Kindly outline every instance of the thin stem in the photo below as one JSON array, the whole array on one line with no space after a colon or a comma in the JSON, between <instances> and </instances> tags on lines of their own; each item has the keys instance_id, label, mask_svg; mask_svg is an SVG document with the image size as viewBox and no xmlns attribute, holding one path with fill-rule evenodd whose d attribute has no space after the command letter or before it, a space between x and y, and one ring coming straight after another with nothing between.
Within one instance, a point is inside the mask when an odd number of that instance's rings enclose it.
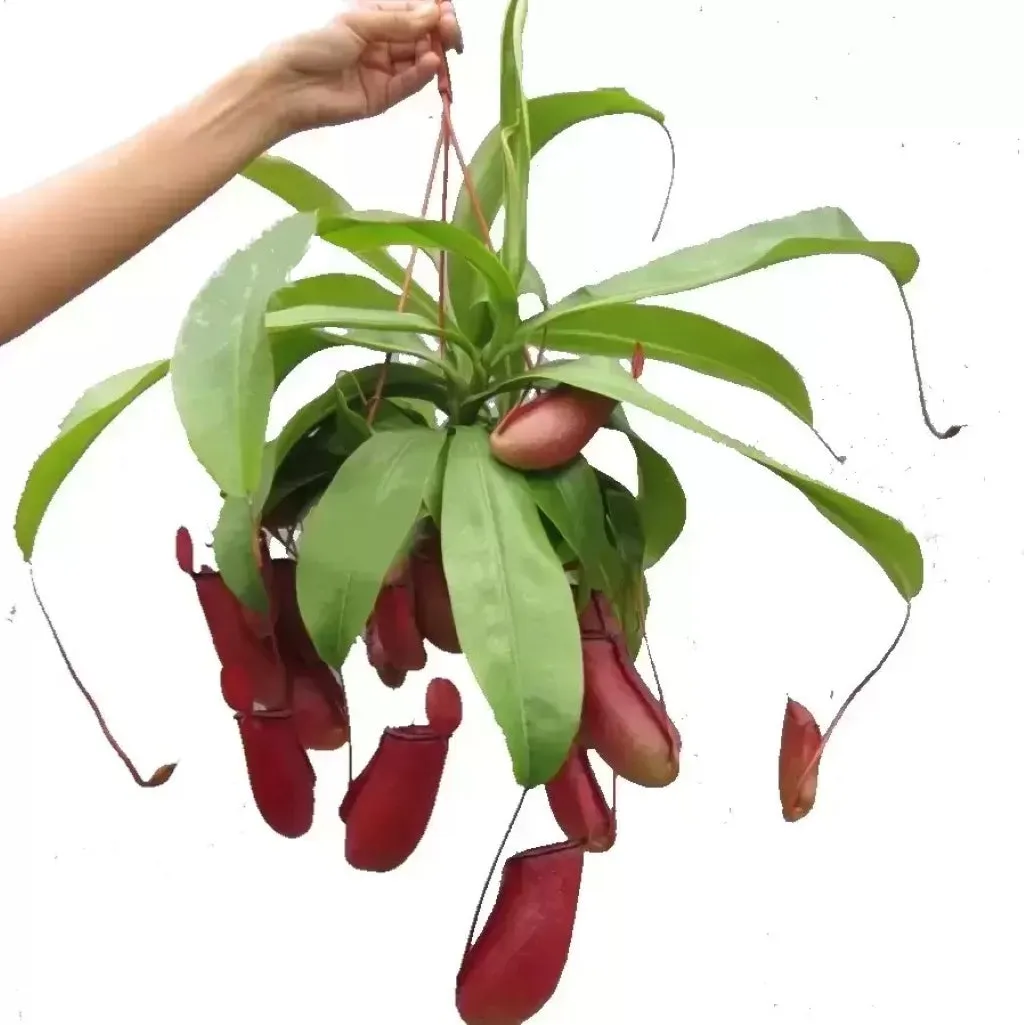
<instances>
[{"instance_id":1,"label":"thin stem","mask_svg":"<svg viewBox=\"0 0 1024 1025\"><path fill-rule=\"evenodd\" d=\"M147 779L143 778L130 758L113 736L97 703L83 683L72 665L68 655L37 588L33 569L30 565L29 574L33 593L62 659L74 683L89 705L107 743L124 764L136 785L143 788L154 788L162 785L168 781L176 768L176 762L161 766Z\"/></svg>"},{"instance_id":2,"label":"thin stem","mask_svg":"<svg viewBox=\"0 0 1024 1025\"><path fill-rule=\"evenodd\" d=\"M911 604L908 600L904 618L901 626L896 636L880 660L874 667L852 691L842 704L822 737L814 756L802 773L795 789L797 793L808 776L819 763L826 745L839 722L854 700L869 682L881 670L900 642L909 623L911 611Z\"/></svg>"},{"instance_id":3,"label":"thin stem","mask_svg":"<svg viewBox=\"0 0 1024 1025\"><path fill-rule=\"evenodd\" d=\"M505 847L520 814L527 795L529 791L524 787L497 851L492 862L477 904L470 927L463 956L462 962L463 966L472 946L474 935L482 910L485 897L494 875Z\"/></svg>"},{"instance_id":4,"label":"thin stem","mask_svg":"<svg viewBox=\"0 0 1024 1025\"><path fill-rule=\"evenodd\" d=\"M898 286L899 292L908 320L910 335L911 351L914 367L918 392L920 408L925 425L933 436L940 440L947 440L957 436L966 425L953 425L943 431L939 431L931 419L927 407L922 374L916 340L916 333L914 319L906 295L902 286Z\"/></svg>"}]
</instances>

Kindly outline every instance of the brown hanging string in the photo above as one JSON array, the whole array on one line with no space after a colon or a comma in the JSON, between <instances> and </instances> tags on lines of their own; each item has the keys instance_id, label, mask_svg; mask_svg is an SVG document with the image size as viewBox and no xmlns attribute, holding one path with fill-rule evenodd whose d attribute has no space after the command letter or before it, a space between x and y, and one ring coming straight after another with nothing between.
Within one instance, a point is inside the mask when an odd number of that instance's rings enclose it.
<instances>
[{"instance_id":1,"label":"brown hanging string","mask_svg":"<svg viewBox=\"0 0 1024 1025\"><path fill-rule=\"evenodd\" d=\"M489 250L494 253L488 221L452 122L452 104L453 100L450 69L447 56L439 41L435 38L435 48L441 62L437 75L437 86L442 108L441 121L430 174L419 217L426 218L439 164L441 165L441 204L440 219L447 222L448 216L450 177L450 153L454 152L482 239ZM446 297L448 277L448 251L441 247L438 259L438 307L439 349L442 354L445 350ZM383 362L366 418L368 424L372 425L383 397L388 369L393 361L394 353L387 353ZM404 312L411 292L414 266L419 250L413 246L396 311ZM534 364L528 349L524 346L523 355L527 369L532 369Z\"/></svg>"}]
</instances>

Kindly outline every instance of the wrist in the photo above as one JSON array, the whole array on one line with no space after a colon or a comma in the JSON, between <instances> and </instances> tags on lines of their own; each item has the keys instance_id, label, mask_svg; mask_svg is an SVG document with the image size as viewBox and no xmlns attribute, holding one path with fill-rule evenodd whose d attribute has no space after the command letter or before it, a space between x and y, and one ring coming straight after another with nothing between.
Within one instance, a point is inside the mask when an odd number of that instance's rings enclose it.
<instances>
[{"instance_id":1,"label":"wrist","mask_svg":"<svg viewBox=\"0 0 1024 1025\"><path fill-rule=\"evenodd\" d=\"M224 147L234 153L244 166L291 134L290 117L291 100L289 84L272 59L262 59L240 67L216 84L197 101L200 121L214 148Z\"/></svg>"}]
</instances>

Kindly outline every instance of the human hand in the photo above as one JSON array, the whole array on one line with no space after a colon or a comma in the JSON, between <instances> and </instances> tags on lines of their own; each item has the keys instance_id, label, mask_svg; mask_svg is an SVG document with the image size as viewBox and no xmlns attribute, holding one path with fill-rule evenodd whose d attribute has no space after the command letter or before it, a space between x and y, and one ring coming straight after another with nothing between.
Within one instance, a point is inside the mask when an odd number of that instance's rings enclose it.
<instances>
[{"instance_id":1,"label":"human hand","mask_svg":"<svg viewBox=\"0 0 1024 1025\"><path fill-rule=\"evenodd\" d=\"M438 39L444 50L462 51L462 38L451 1L430 0L355 0L351 9L321 29L304 34L279 45L265 55L284 100L286 134L353 121L377 115L413 95L435 78L443 60L436 48Z\"/></svg>"}]
</instances>

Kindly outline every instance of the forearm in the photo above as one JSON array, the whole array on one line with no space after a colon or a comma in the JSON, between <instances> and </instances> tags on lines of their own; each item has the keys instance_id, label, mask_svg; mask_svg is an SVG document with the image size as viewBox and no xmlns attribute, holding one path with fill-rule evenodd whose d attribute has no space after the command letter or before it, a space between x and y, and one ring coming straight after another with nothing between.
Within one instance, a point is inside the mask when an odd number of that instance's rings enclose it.
<instances>
[{"instance_id":1,"label":"forearm","mask_svg":"<svg viewBox=\"0 0 1024 1025\"><path fill-rule=\"evenodd\" d=\"M213 194L280 137L277 88L268 71L255 64L228 77L195 100L120 145L25 192L0 200L0 345L20 335L134 256Z\"/></svg>"}]
</instances>

